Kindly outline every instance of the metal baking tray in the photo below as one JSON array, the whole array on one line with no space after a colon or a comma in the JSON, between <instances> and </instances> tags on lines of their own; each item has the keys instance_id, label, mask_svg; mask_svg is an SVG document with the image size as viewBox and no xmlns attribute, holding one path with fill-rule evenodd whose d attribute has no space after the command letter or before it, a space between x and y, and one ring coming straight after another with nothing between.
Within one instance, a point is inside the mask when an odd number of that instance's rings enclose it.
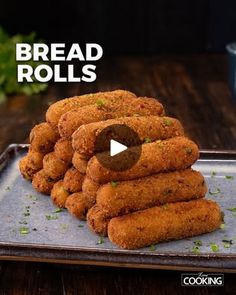
<instances>
[{"instance_id":1,"label":"metal baking tray","mask_svg":"<svg viewBox=\"0 0 236 295\"><path fill-rule=\"evenodd\" d=\"M18 169L18 162L26 153L28 146L12 144L0 157L0 260L16 260L41 261L93 265L145 268L191 270L211 270L229 272L236 272L236 211L236 186L236 152L226 152L202 151L200 159L193 167L204 174L209 188L207 198L217 201L225 215L225 227L211 233L187 239L163 243L150 247L137 250L123 250L116 247L106 238L102 239L88 229L86 223L80 221L73 217L65 210L59 213L51 202L49 197L36 192L32 187L31 183L22 178ZM199 253L195 253L196 247L200 242Z\"/></svg>"}]
</instances>

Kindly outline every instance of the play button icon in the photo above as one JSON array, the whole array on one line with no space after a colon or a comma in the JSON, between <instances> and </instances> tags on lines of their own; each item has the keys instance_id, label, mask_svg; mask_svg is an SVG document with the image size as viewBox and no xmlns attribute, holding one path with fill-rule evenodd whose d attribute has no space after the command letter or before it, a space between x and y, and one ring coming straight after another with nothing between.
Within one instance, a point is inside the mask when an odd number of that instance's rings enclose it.
<instances>
[{"instance_id":1,"label":"play button icon","mask_svg":"<svg viewBox=\"0 0 236 295\"><path fill-rule=\"evenodd\" d=\"M112 139L110 141L110 156L114 156L126 150L128 147L120 143L119 142Z\"/></svg>"},{"instance_id":2,"label":"play button icon","mask_svg":"<svg viewBox=\"0 0 236 295\"><path fill-rule=\"evenodd\" d=\"M142 143L138 136L136 132L126 125L122 124L113 124L103 129L98 135L96 140L95 147L96 156L101 165L106 168L110 170L117 171L123 171L131 168L138 160L141 154L142 147L141 144Z\"/></svg>"}]
</instances>

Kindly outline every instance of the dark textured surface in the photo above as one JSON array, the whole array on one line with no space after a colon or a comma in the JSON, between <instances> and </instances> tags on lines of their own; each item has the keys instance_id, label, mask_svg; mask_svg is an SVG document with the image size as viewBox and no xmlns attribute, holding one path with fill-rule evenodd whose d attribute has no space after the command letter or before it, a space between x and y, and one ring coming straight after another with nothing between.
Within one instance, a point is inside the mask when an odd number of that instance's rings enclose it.
<instances>
[{"instance_id":1,"label":"dark textured surface","mask_svg":"<svg viewBox=\"0 0 236 295\"><path fill-rule=\"evenodd\" d=\"M3 151L9 143L26 141L29 131L35 123L42 120L48 103L57 99L76 94L118 88L125 88L136 92L140 95L156 96L161 95L168 113L181 118L189 135L199 143L201 148L216 149L236 149L236 104L232 101L226 81L227 75L225 56L205 56L179 57L128 58L109 60L98 66L98 78L96 83L91 84L74 84L66 85L60 84L50 87L47 94L30 99L16 97L10 99L6 105L0 107L0 150ZM0 294L115 294L236 294L235 281L235 275L225 275L225 288L180 288L180 272L131 270L88 267L68 267L42 263L5 262L0 263Z\"/></svg>"}]
</instances>

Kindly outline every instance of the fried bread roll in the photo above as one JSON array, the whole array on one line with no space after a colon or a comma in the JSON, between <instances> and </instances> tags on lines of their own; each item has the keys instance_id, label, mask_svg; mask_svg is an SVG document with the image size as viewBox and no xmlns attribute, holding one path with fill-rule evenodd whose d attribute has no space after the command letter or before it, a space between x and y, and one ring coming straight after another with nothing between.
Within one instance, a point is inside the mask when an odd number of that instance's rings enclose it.
<instances>
[{"instance_id":1,"label":"fried bread roll","mask_svg":"<svg viewBox=\"0 0 236 295\"><path fill-rule=\"evenodd\" d=\"M32 185L35 189L37 191L44 194L49 195L50 195L52 189L55 183L55 181L46 175L46 174L43 168L42 170L33 175Z\"/></svg>"},{"instance_id":2,"label":"fried bread roll","mask_svg":"<svg viewBox=\"0 0 236 295\"><path fill-rule=\"evenodd\" d=\"M84 175L79 172L75 167L72 167L66 171L64 178L63 183L64 188L71 193L80 192L82 189L82 184L84 179Z\"/></svg>"},{"instance_id":3,"label":"fried bread roll","mask_svg":"<svg viewBox=\"0 0 236 295\"><path fill-rule=\"evenodd\" d=\"M43 168L47 176L51 178L51 179L58 180L62 178L63 178L64 175L68 168L68 164L65 162L61 160L56 157L54 152L52 152L45 155L43 161Z\"/></svg>"},{"instance_id":4,"label":"fried bread roll","mask_svg":"<svg viewBox=\"0 0 236 295\"><path fill-rule=\"evenodd\" d=\"M51 199L54 204L58 207L61 208L65 208L65 204L67 199L70 194L69 191L66 190L64 186L63 180L59 180L59 181L55 183L52 189L51 194Z\"/></svg>"},{"instance_id":5,"label":"fried bread roll","mask_svg":"<svg viewBox=\"0 0 236 295\"><path fill-rule=\"evenodd\" d=\"M166 241L186 238L214 231L219 228L222 221L222 217L220 208L216 202L204 199L200 199L187 202L180 202L157 207L153 207L142 211L138 211L130 214L118 217L112 218L108 225L108 237L113 243L124 249L136 249L140 248L161 242Z\"/></svg>"},{"instance_id":6,"label":"fried bread roll","mask_svg":"<svg viewBox=\"0 0 236 295\"><path fill-rule=\"evenodd\" d=\"M70 139L66 139L62 138L56 142L54 149L55 156L59 159L67 163L67 164L71 164L74 151L72 147L72 143Z\"/></svg>"}]
</instances>

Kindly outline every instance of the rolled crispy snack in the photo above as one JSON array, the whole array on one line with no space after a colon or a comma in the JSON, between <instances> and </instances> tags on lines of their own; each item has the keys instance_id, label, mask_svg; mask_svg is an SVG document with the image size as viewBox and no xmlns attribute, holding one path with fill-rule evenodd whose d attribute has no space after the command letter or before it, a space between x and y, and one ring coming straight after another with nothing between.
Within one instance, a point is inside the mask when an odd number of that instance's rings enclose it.
<instances>
[{"instance_id":1,"label":"rolled crispy snack","mask_svg":"<svg viewBox=\"0 0 236 295\"><path fill-rule=\"evenodd\" d=\"M52 152L45 155L43 161L43 168L47 176L51 178L52 179L57 180L61 179L64 175L68 168L68 164L65 162L61 160L56 157L54 152Z\"/></svg>"},{"instance_id":2,"label":"rolled crispy snack","mask_svg":"<svg viewBox=\"0 0 236 295\"><path fill-rule=\"evenodd\" d=\"M183 201L188 201L192 199L203 198L207 191L207 187L204 178L200 172L194 171L191 169L186 169L186 170L155 174L156 175L148 176L142 178L128 181L123 181L116 183L108 183L100 187L96 195L96 204L109 213L110 218L113 217L144 209L155 206L157 206L168 203Z\"/></svg>"},{"instance_id":3,"label":"rolled crispy snack","mask_svg":"<svg viewBox=\"0 0 236 295\"><path fill-rule=\"evenodd\" d=\"M103 145L97 146L96 143L98 137L104 129L110 126L117 125L124 125L129 127L135 132L136 132L141 143L143 143L146 141L151 142L159 139L163 140L172 137L184 135L184 131L183 127L180 122L176 119L168 117L150 116L142 116L138 117L126 117L114 119L87 124L81 126L74 132L72 137L73 149L80 153L90 157L96 153L104 151L109 150L109 140L103 142ZM120 140L120 134L118 135L115 134L114 128L112 134L107 133L113 138L110 139L116 140ZM128 146L137 145L132 138L126 139L126 143ZM130 140L130 143L127 141Z\"/></svg>"},{"instance_id":4,"label":"rolled crispy snack","mask_svg":"<svg viewBox=\"0 0 236 295\"><path fill-rule=\"evenodd\" d=\"M57 129L57 127L60 117L65 113L73 109L96 103L100 100L103 99L109 100L111 98L116 98L119 102L119 99L124 97L131 98L131 99L136 97L136 95L128 91L122 90L114 90L116 91L102 92L95 93L82 95L64 99L57 102L51 105L48 109L46 113L46 120L53 128Z\"/></svg>"},{"instance_id":5,"label":"rolled crispy snack","mask_svg":"<svg viewBox=\"0 0 236 295\"><path fill-rule=\"evenodd\" d=\"M218 204L212 201L204 199L201 199L188 202L182 202L170 204L158 207L154 207L141 211L136 212L118 217L112 218L108 225L108 236L111 241L120 247L126 249L135 249L165 241L181 239L211 232L219 228L222 221L221 212Z\"/></svg>"},{"instance_id":6,"label":"rolled crispy snack","mask_svg":"<svg viewBox=\"0 0 236 295\"><path fill-rule=\"evenodd\" d=\"M102 105L89 105L79 109L75 109L68 112L61 116L58 125L59 132L62 137L71 137L74 131L82 125L114 118L135 116L164 115L164 110L162 104L157 100L153 98L142 97L133 99L127 99L125 96L122 101L112 100L105 102L102 101Z\"/></svg>"},{"instance_id":7,"label":"rolled crispy snack","mask_svg":"<svg viewBox=\"0 0 236 295\"><path fill-rule=\"evenodd\" d=\"M84 179L84 175L79 172L75 167L72 167L66 171L64 178L63 183L64 188L71 193L80 192L82 189L82 184Z\"/></svg>"},{"instance_id":8,"label":"rolled crispy snack","mask_svg":"<svg viewBox=\"0 0 236 295\"><path fill-rule=\"evenodd\" d=\"M38 152L45 154L51 152L53 149L55 144L59 137L59 135L47 122L43 122L43 123L37 125L31 130L29 138L30 138L31 149Z\"/></svg>"},{"instance_id":9,"label":"rolled crispy snack","mask_svg":"<svg viewBox=\"0 0 236 295\"><path fill-rule=\"evenodd\" d=\"M70 194L65 188L63 182L63 180L59 180L59 181L55 183L52 189L51 194L51 199L54 204L58 207L61 208L65 208L65 204L67 199Z\"/></svg>"},{"instance_id":10,"label":"rolled crispy snack","mask_svg":"<svg viewBox=\"0 0 236 295\"><path fill-rule=\"evenodd\" d=\"M111 217L108 211L104 211L101 206L100 206L96 204L89 209L86 218L87 216L87 223L88 225L92 231L99 235L106 236L107 236L107 232L108 224L111 219Z\"/></svg>"},{"instance_id":11,"label":"rolled crispy snack","mask_svg":"<svg viewBox=\"0 0 236 295\"><path fill-rule=\"evenodd\" d=\"M79 193L75 193L69 196L66 201L65 206L72 215L81 220L86 220L86 216L88 208L87 207L87 206L92 207L93 204L88 204L88 200L85 197L82 192L77 192Z\"/></svg>"},{"instance_id":12,"label":"rolled crispy snack","mask_svg":"<svg viewBox=\"0 0 236 295\"><path fill-rule=\"evenodd\" d=\"M84 156L77 152L76 153L75 151L72 159L72 163L74 166L80 173L85 174L86 172L88 162L88 158Z\"/></svg>"},{"instance_id":13,"label":"rolled crispy snack","mask_svg":"<svg viewBox=\"0 0 236 295\"><path fill-rule=\"evenodd\" d=\"M98 185L100 184L95 182L87 176L85 176L82 186L82 190L85 196L92 199L92 203L95 203L96 199L96 195L100 185Z\"/></svg>"},{"instance_id":14,"label":"rolled crispy snack","mask_svg":"<svg viewBox=\"0 0 236 295\"><path fill-rule=\"evenodd\" d=\"M25 157L21 159L19 163L19 167L20 171L23 176L24 177L29 180L32 180L34 174L43 168L43 160L44 154L35 151L30 148L29 152L28 153Z\"/></svg>"},{"instance_id":15,"label":"rolled crispy snack","mask_svg":"<svg viewBox=\"0 0 236 295\"><path fill-rule=\"evenodd\" d=\"M71 163L74 152L73 147L72 149L72 144L71 140L67 139L60 138L56 143L54 148L55 156L59 159L69 164Z\"/></svg>"},{"instance_id":16,"label":"rolled crispy snack","mask_svg":"<svg viewBox=\"0 0 236 295\"><path fill-rule=\"evenodd\" d=\"M55 183L55 181L46 175L46 174L43 168L42 170L33 175L32 185L35 189L37 191L44 194L49 195L50 195L52 189Z\"/></svg>"},{"instance_id":17,"label":"rolled crispy snack","mask_svg":"<svg viewBox=\"0 0 236 295\"><path fill-rule=\"evenodd\" d=\"M111 181L128 180L139 178L157 173L185 169L191 166L199 157L199 151L196 144L188 138L180 136L161 141L156 141L152 143L147 143L142 145L142 152L138 161L130 169L123 171L113 171L108 169L99 162L96 156L94 156L89 160L86 172L88 177L99 183L106 183ZM122 161L129 161L130 156L137 151L138 147L132 147L127 149ZM109 158L109 152L104 152L99 155L101 160L104 155L104 161Z\"/></svg>"}]
</instances>

